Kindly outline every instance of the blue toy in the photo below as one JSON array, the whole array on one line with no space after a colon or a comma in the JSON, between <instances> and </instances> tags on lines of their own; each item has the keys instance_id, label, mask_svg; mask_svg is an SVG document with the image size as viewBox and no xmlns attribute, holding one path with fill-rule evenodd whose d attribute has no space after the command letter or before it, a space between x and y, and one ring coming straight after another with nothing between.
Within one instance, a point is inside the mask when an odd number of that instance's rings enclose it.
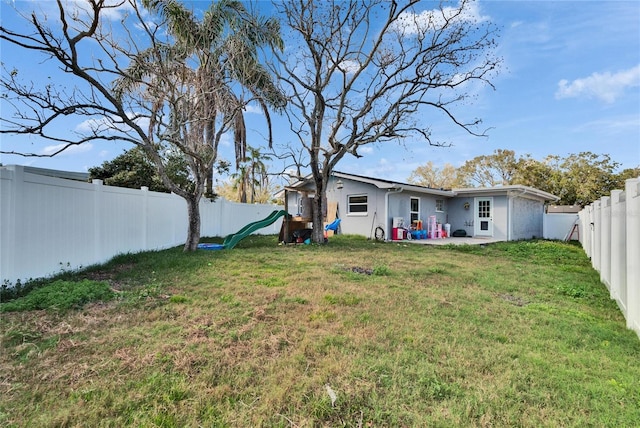
<instances>
[{"instance_id":1,"label":"blue toy","mask_svg":"<svg viewBox=\"0 0 640 428\"><path fill-rule=\"evenodd\" d=\"M342 219L338 218L331 223L326 225L325 227L325 231L333 230L336 234L337 233L339 225Z\"/></svg>"}]
</instances>

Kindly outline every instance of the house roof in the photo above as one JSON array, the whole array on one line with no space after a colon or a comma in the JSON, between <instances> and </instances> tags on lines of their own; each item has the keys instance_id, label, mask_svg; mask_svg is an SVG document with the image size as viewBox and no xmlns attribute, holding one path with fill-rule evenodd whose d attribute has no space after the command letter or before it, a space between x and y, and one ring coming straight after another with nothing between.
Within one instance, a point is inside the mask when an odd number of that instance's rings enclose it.
<instances>
[{"instance_id":1,"label":"house roof","mask_svg":"<svg viewBox=\"0 0 640 428\"><path fill-rule=\"evenodd\" d=\"M456 195L450 190L429 188L429 187L405 183L382 179L368 177L336 171L334 171L333 176L371 184L381 189L399 189L442 196L452 197Z\"/></svg>"},{"instance_id":2,"label":"house roof","mask_svg":"<svg viewBox=\"0 0 640 428\"><path fill-rule=\"evenodd\" d=\"M347 179L373 185L380 189L401 189L404 191L409 191L439 196L451 197L460 196L470 196L496 194L507 194L513 196L519 196L526 197L548 201L555 201L560 199L556 196L535 188L521 185L515 185L475 188L460 188L448 190L444 189L436 189L418 185L405 183L383 179L369 177L337 171L334 171L331 175L337 178ZM286 187L293 190L297 190L309 185L311 181L311 175L308 176Z\"/></svg>"},{"instance_id":3,"label":"house roof","mask_svg":"<svg viewBox=\"0 0 640 428\"><path fill-rule=\"evenodd\" d=\"M485 187L475 188L457 188L452 191L458 196L473 196L478 195L501 194L505 193L512 196L532 197L536 199L540 199L546 201L558 201L560 198L552 194L532 187L521 185L508 185L504 186Z\"/></svg>"}]
</instances>

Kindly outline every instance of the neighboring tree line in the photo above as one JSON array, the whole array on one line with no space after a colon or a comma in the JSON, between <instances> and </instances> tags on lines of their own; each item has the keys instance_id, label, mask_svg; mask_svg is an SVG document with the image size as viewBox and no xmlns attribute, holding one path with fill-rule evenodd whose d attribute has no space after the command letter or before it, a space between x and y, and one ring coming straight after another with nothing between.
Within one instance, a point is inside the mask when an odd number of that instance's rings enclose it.
<instances>
[{"instance_id":1,"label":"neighboring tree line","mask_svg":"<svg viewBox=\"0 0 640 428\"><path fill-rule=\"evenodd\" d=\"M212 192L205 193L205 197L214 200L219 196L223 196L226 200L244 203L278 203L274 196L280 188L271 182L266 162L272 159L251 146L247 146L247 154L240 162L236 172L231 174L227 179L212 185ZM111 160L103 162L100 166L93 167L88 170L90 180L97 179L103 180L105 185L137 189L145 187L152 191L168 193L172 190L165 186L155 167L140 147L134 147ZM174 183L179 183L182 188L188 188L191 184L187 165L183 157L174 153L169 153L165 161L166 172ZM219 162L216 166L217 172L221 175L229 172L229 164L225 162Z\"/></svg>"},{"instance_id":2,"label":"neighboring tree line","mask_svg":"<svg viewBox=\"0 0 640 428\"><path fill-rule=\"evenodd\" d=\"M459 169L448 163L441 168L434 165L432 161L415 169L408 178L409 183L435 188L487 187L510 185L525 185L545 191L560 197L558 204L585 206L616 189L624 188L625 180L640 176L640 167L630 168L617 172L620 165L605 154L600 155L589 152L583 152L565 157L550 155L540 160L533 159L529 154L518 157L514 151L498 149L491 154L479 156L467 161Z\"/></svg>"}]
</instances>

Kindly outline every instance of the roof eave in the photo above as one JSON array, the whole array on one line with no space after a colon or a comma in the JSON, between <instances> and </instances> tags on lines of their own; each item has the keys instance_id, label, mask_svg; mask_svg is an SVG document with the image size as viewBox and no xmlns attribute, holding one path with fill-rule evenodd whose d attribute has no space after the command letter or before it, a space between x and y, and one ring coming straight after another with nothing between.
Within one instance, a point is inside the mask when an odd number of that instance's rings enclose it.
<instances>
[{"instance_id":1,"label":"roof eave","mask_svg":"<svg viewBox=\"0 0 640 428\"><path fill-rule=\"evenodd\" d=\"M558 201L560 198L554 195L535 188L519 185L510 185L508 186L499 186L484 188L457 188L452 190L456 195L475 194L500 193L518 192L522 195L530 195L546 201Z\"/></svg>"}]
</instances>

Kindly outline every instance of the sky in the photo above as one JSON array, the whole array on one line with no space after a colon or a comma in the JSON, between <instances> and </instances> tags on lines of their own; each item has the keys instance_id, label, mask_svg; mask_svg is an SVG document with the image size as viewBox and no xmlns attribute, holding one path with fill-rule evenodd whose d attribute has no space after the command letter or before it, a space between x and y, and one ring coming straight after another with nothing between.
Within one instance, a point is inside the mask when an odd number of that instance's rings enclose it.
<instances>
[{"instance_id":1,"label":"sky","mask_svg":"<svg viewBox=\"0 0 640 428\"><path fill-rule=\"evenodd\" d=\"M500 30L497 54L503 58L501 71L492 81L496 89L485 87L477 90L473 103L453 110L463 119L482 118L488 137L471 136L439 115L427 113L418 119L431 127L434 139L451 143L452 147L433 147L416 140L371 145L358 151L363 158L344 157L335 169L340 171L405 182L413 170L429 161L440 167L447 163L460 166L473 157L490 154L497 149L515 150L516 155L530 154L535 160L550 155L564 156L585 151L610 155L612 160L621 164L620 169L640 166L640 1L626 1L528 1L512 0L496 1L480 0L474 10L483 19L490 19ZM0 155L0 164L15 164L82 172L113 158L132 146L103 142L92 142L62 153L52 158L42 158ZM37 81L43 79L48 65L2 42L0 56L6 67L18 66ZM53 144L34 137L24 138L1 135L0 150L26 150L44 154L53 151ZM35 5L44 9L52 5L51 0L31 1L0 1L2 25L13 29L18 21L13 7L24 10ZM247 112L251 146L264 146L264 121L259 112ZM272 116L275 125L274 141L289 138L280 134L287 126L283 118ZM223 142L222 156L233 160L233 147L229 139ZM77 129L82 123L65 123L68 128ZM273 170L283 167L274 162ZM201 1L203 10L208 3Z\"/></svg>"}]
</instances>

